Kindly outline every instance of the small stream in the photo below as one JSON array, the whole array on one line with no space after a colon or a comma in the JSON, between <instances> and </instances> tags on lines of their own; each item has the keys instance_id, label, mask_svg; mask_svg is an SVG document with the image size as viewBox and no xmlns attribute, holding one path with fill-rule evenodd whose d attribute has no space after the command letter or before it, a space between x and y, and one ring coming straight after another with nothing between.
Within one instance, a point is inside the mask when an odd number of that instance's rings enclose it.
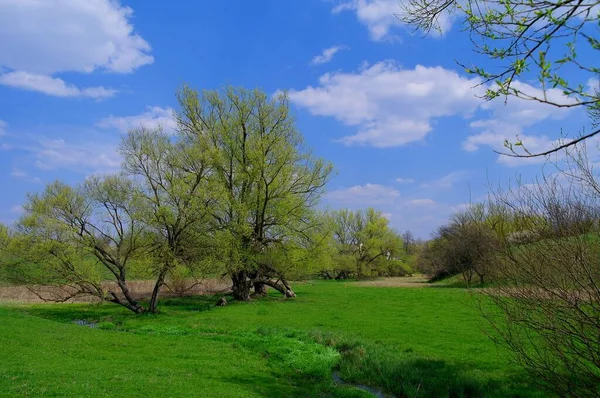
<instances>
[{"instance_id":1,"label":"small stream","mask_svg":"<svg viewBox=\"0 0 600 398\"><path fill-rule=\"evenodd\" d=\"M89 321L77 319L78 320L74 320L73 323L78 325L80 326L84 326L92 328L96 328L97 327L97 323Z\"/></svg>"},{"instance_id":2,"label":"small stream","mask_svg":"<svg viewBox=\"0 0 600 398\"><path fill-rule=\"evenodd\" d=\"M359 384L356 384L344 381L340 376L338 372L334 370L333 375L333 379L335 383L342 385L353 387L367 392L378 398L384 398L389 397L384 394L381 390L371 387Z\"/></svg>"},{"instance_id":3,"label":"small stream","mask_svg":"<svg viewBox=\"0 0 600 398\"><path fill-rule=\"evenodd\" d=\"M379 389L360 384L351 383L346 381L342 379L337 371L334 371L332 376L335 383L342 385L351 387L359 389L367 392L371 394L377 398L388 398L389 396L385 394ZM97 328L97 323L85 320L77 319L72 323L82 326L93 328Z\"/></svg>"}]
</instances>

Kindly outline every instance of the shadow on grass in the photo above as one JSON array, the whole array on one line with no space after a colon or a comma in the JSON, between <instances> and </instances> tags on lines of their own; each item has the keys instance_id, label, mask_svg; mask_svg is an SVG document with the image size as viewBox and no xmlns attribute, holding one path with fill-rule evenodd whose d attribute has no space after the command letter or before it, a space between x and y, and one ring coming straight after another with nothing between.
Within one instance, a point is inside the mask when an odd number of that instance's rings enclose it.
<instances>
[{"instance_id":1,"label":"shadow on grass","mask_svg":"<svg viewBox=\"0 0 600 398\"><path fill-rule=\"evenodd\" d=\"M273 379L266 377L238 378L229 378L221 379L229 383L241 386L247 391L252 391L265 398L275 398L286 397L295 398L316 397L355 398L367 398L372 396L370 394L351 388L337 386L332 382L316 382L313 380L285 376L280 378L274 384Z\"/></svg>"},{"instance_id":2,"label":"shadow on grass","mask_svg":"<svg viewBox=\"0 0 600 398\"><path fill-rule=\"evenodd\" d=\"M114 323L118 329L124 322L154 318L158 320L165 315L191 314L208 311L215 309L217 301L224 296L230 305L247 305L247 302L236 302L231 295L216 294L212 295L182 296L178 297L166 297L159 302L159 312L155 314L150 313L136 314L122 307L112 303L84 303L62 304L40 304L23 307L14 307L14 310L34 316L65 323L84 321L97 323L108 322ZM278 302L285 299L277 295L272 294L262 297L253 298L251 302ZM141 299L140 304L147 305L145 301Z\"/></svg>"},{"instance_id":3,"label":"shadow on grass","mask_svg":"<svg viewBox=\"0 0 600 398\"><path fill-rule=\"evenodd\" d=\"M500 379L482 371L476 371L467 363L455 363L433 358L425 358L410 350L403 351L395 350L380 344L345 338L331 334L323 334L317 331L312 333L313 338L322 344L334 347L341 355L337 368L339 376L347 382L379 388L395 396L410 397L510 397L541 396L538 392L527 380L526 375L520 374Z\"/></svg>"}]
</instances>

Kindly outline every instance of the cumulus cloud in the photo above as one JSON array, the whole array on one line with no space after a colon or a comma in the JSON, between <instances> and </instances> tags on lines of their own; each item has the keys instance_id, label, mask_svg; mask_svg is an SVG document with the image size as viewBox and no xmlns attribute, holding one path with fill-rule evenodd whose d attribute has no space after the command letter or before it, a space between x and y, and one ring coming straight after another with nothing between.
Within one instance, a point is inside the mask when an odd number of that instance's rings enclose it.
<instances>
[{"instance_id":1,"label":"cumulus cloud","mask_svg":"<svg viewBox=\"0 0 600 398\"><path fill-rule=\"evenodd\" d=\"M335 55L337 53L342 50L347 49L347 47L345 46L334 46L323 50L321 54L316 56L311 60L311 64L314 65L318 65L327 63L331 61Z\"/></svg>"},{"instance_id":2,"label":"cumulus cloud","mask_svg":"<svg viewBox=\"0 0 600 398\"><path fill-rule=\"evenodd\" d=\"M175 131L177 126L174 117L173 109L168 107L164 108L156 106L148 106L146 112L138 115L128 116L109 116L98 123L98 126L104 128L115 128L121 132L124 133L131 129L142 127L151 128L155 128L162 127L165 132L172 133Z\"/></svg>"},{"instance_id":3,"label":"cumulus cloud","mask_svg":"<svg viewBox=\"0 0 600 398\"><path fill-rule=\"evenodd\" d=\"M463 142L463 149L471 152L476 151L482 146L487 146L500 153L506 153L511 152L504 145L505 139L514 144L518 140L530 153L537 153L549 150L560 144L563 140L552 140L544 135L529 135L520 133L521 127L501 122L494 125L494 129L490 130L486 130L478 134L470 136ZM547 159L543 157L523 158L518 158L502 155L498 155L497 162L512 167L528 164L543 164Z\"/></svg>"},{"instance_id":4,"label":"cumulus cloud","mask_svg":"<svg viewBox=\"0 0 600 398\"><path fill-rule=\"evenodd\" d=\"M597 78L589 78L587 82L587 86L586 88L588 93L594 94L600 91L600 80Z\"/></svg>"},{"instance_id":5,"label":"cumulus cloud","mask_svg":"<svg viewBox=\"0 0 600 398\"><path fill-rule=\"evenodd\" d=\"M65 97L85 97L97 99L102 99L114 96L117 92L117 90L100 87L79 88L60 79L44 75L40 75L22 71L16 71L7 73L0 75L0 84L3 85L27 90L40 92L50 96Z\"/></svg>"},{"instance_id":6,"label":"cumulus cloud","mask_svg":"<svg viewBox=\"0 0 600 398\"><path fill-rule=\"evenodd\" d=\"M118 73L130 72L139 67L153 62L150 45L140 36L136 34L130 20L133 15L133 9L121 5L115 0L46 0L42 1L20 0L0 0L0 64L10 69L48 75L61 72L72 71L88 73L99 68Z\"/></svg>"},{"instance_id":7,"label":"cumulus cloud","mask_svg":"<svg viewBox=\"0 0 600 398\"><path fill-rule=\"evenodd\" d=\"M345 2L339 4L332 9L332 13L336 14L346 11L354 11L359 21L368 28L371 40L379 41L387 39L397 39L397 37L390 32L395 28L403 25L399 19L404 11L399 0L354 0ZM450 30L453 19L451 14L447 12L443 12L438 21L440 29L436 34L443 35Z\"/></svg>"},{"instance_id":8,"label":"cumulus cloud","mask_svg":"<svg viewBox=\"0 0 600 398\"><path fill-rule=\"evenodd\" d=\"M422 198L424 199L415 199L405 202L405 205L412 206L423 206L434 205L436 202L434 200L430 199Z\"/></svg>"},{"instance_id":9,"label":"cumulus cloud","mask_svg":"<svg viewBox=\"0 0 600 398\"><path fill-rule=\"evenodd\" d=\"M421 184L420 186L423 188L450 188L457 183L465 180L471 177L471 172L467 171L457 171L450 173L439 179Z\"/></svg>"},{"instance_id":10,"label":"cumulus cloud","mask_svg":"<svg viewBox=\"0 0 600 398\"><path fill-rule=\"evenodd\" d=\"M10 211L14 214L20 214L24 213L24 209L23 206L19 205L15 206L13 206Z\"/></svg>"},{"instance_id":11,"label":"cumulus cloud","mask_svg":"<svg viewBox=\"0 0 600 398\"><path fill-rule=\"evenodd\" d=\"M56 175L55 171L67 171L85 175L113 173L119 170L122 160L118 152L119 140L119 134L102 134L93 130L88 130L82 136L81 131L78 127L74 136L69 130L61 129L63 137L52 137L38 133L28 133L22 132L18 134L8 131L0 144L0 149L8 151L14 151L18 153L14 160L10 174L11 177L31 183L41 183L40 172L53 172L50 174Z\"/></svg>"},{"instance_id":12,"label":"cumulus cloud","mask_svg":"<svg viewBox=\"0 0 600 398\"><path fill-rule=\"evenodd\" d=\"M30 149L34 157L34 165L39 169L47 171L52 170L68 170L83 173L110 173L118 170L121 164L121 159L117 152L117 146L113 144L87 140L81 143L68 142L60 138L58 139L40 139L36 145Z\"/></svg>"},{"instance_id":13,"label":"cumulus cloud","mask_svg":"<svg viewBox=\"0 0 600 398\"><path fill-rule=\"evenodd\" d=\"M400 192L393 188L378 184L372 184L368 183L364 185L357 185L352 187L339 189L331 191L326 194L326 199L330 201L347 205L354 207L363 207L391 203L400 196Z\"/></svg>"},{"instance_id":14,"label":"cumulus cloud","mask_svg":"<svg viewBox=\"0 0 600 398\"><path fill-rule=\"evenodd\" d=\"M350 126L358 126L358 133L341 138L339 141L346 145L368 145L378 147L394 147L421 140L432 130L432 120L440 117L460 114L467 115L471 113L480 105L481 101L475 94L483 94L482 87L474 88L480 81L459 76L456 72L439 67L426 67L418 65L413 69L403 69L393 62L380 62L371 66L367 66L355 73L328 73L320 77L318 87L310 86L301 91L293 90L289 91L290 100L298 106L305 108L314 115L331 116Z\"/></svg>"},{"instance_id":15,"label":"cumulus cloud","mask_svg":"<svg viewBox=\"0 0 600 398\"><path fill-rule=\"evenodd\" d=\"M461 143L464 150L472 152L483 146L488 146L497 151L503 151L505 139L511 142L521 141L529 151L534 152L550 149L565 140L552 139L535 133L536 125L549 121L564 119L574 111L568 107L557 107L532 100L510 97L506 100L485 101L481 99L488 85L482 85L480 79L464 77L453 71L440 67L427 67L418 65L413 69L404 69L393 62L385 61L370 65L366 65L355 72L342 72L326 73L320 77L318 85L289 91L290 100L297 106L304 108L314 115L333 117L345 124L357 128L356 133L339 138L337 141L346 145L363 145L383 148L400 146L423 140L432 130L436 119L448 116L478 117L469 124L473 133ZM571 104L577 100L566 96L558 89L542 90L526 83L515 81L512 86L532 97L543 98L558 104ZM511 166L542 162L543 159L518 159L500 156L498 162Z\"/></svg>"},{"instance_id":16,"label":"cumulus cloud","mask_svg":"<svg viewBox=\"0 0 600 398\"><path fill-rule=\"evenodd\" d=\"M14 168L11 172L11 177L12 177L26 181L31 183L35 183L37 184L41 183L41 179L38 177L34 177L24 170L18 168Z\"/></svg>"},{"instance_id":17,"label":"cumulus cloud","mask_svg":"<svg viewBox=\"0 0 600 398\"><path fill-rule=\"evenodd\" d=\"M544 135L537 135L533 132L536 124L546 121L559 120L566 118L572 112L572 108L561 108L535 101L513 97L509 97L506 101L489 101L482 104L481 109L488 111L489 118L476 120L470 123L470 127L477 132L466 139L462 144L463 149L470 152L476 151L485 145L498 152L506 152L509 150L504 146L505 140L514 143L520 141L527 150L532 153L538 153L551 149L565 141L561 139L551 139ZM572 104L577 100L565 96L560 89L549 89L545 93L540 89L525 83L517 81L513 83L513 87L530 95L540 98L546 97L548 101L560 104ZM538 164L546 161L543 157L524 159L499 155L497 161L508 166L517 166L527 164Z\"/></svg>"},{"instance_id":18,"label":"cumulus cloud","mask_svg":"<svg viewBox=\"0 0 600 398\"><path fill-rule=\"evenodd\" d=\"M0 0L0 68L10 71L2 76L3 84L39 91L49 95L67 97L78 96L96 98L105 98L115 94L115 90L96 87L80 89L52 76L62 72L74 72L89 73L97 69L117 73L129 73L142 66L153 62L150 45L135 31L130 21L133 15L133 9L121 5L118 0Z\"/></svg>"}]
</instances>

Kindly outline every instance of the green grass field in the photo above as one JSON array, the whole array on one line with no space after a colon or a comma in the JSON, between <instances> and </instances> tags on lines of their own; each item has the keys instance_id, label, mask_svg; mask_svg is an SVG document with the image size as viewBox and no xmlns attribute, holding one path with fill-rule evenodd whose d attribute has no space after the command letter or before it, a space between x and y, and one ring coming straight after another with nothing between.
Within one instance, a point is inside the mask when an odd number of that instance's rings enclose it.
<instances>
[{"instance_id":1,"label":"green grass field","mask_svg":"<svg viewBox=\"0 0 600 398\"><path fill-rule=\"evenodd\" d=\"M490 340L483 331L486 326L467 291L453 288L388 288L359 286L351 282L317 282L295 285L298 296L295 300L283 300L274 295L249 303L234 303L224 307L214 307L215 297L193 297L163 300L160 314L137 316L110 304L14 305L0 305L0 396L120 396L281 397L370 397L361 390L333 383L332 370L336 370L344 380L378 387L387 393L399 396L544 396L517 367L510 365L508 354ZM94 322L95 328L78 325L75 321Z\"/></svg>"}]
</instances>

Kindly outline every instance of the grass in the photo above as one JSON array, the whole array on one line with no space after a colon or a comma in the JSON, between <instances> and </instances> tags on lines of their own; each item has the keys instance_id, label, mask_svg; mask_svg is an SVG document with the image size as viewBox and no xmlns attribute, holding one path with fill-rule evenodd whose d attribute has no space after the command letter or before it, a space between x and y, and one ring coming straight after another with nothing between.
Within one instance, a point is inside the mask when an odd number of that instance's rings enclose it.
<instances>
[{"instance_id":1,"label":"grass","mask_svg":"<svg viewBox=\"0 0 600 398\"><path fill-rule=\"evenodd\" d=\"M485 324L472 304L470 294L463 289L405 288L370 287L347 282L317 282L294 286L299 298L285 301L274 295L249 303L234 303L224 307L214 307L215 297L193 297L164 299L159 315L136 316L111 305L74 304L60 305L16 305L0 307L0 346L8 348L0 350L0 390L16 396L33 395L103 396L108 395L147 396L149 391L158 396L260 396L264 397L295 396L368 396L364 392L334 385L331 378L332 368L336 369L344 380L378 387L389 393L406 396L543 396L519 369L510 365L507 353L494 345L482 331ZM75 319L97 323L96 328L75 325Z\"/></svg>"}]
</instances>

